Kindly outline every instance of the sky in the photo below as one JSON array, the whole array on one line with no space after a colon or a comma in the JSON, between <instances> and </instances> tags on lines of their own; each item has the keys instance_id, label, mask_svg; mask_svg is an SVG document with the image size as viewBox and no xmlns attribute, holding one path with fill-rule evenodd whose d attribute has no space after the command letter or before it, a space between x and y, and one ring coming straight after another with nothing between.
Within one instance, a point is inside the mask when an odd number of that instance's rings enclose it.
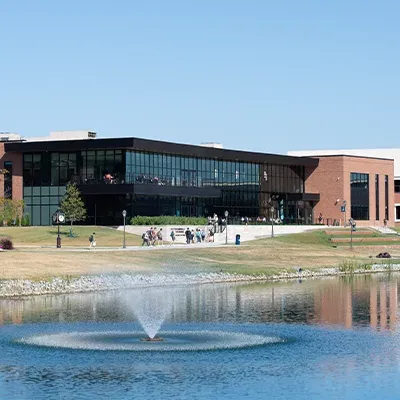
<instances>
[{"instance_id":1,"label":"sky","mask_svg":"<svg viewBox=\"0 0 400 400\"><path fill-rule=\"evenodd\" d=\"M0 131L16 132L26 137L45 136L56 130L93 130L101 137L132 136L185 143L220 142L227 148L286 154L288 150L351 148L400 147L400 44L400 1L338 0L333 1L309 0L197 0L126 0L67 0L62 1L0 0Z\"/></svg>"}]
</instances>

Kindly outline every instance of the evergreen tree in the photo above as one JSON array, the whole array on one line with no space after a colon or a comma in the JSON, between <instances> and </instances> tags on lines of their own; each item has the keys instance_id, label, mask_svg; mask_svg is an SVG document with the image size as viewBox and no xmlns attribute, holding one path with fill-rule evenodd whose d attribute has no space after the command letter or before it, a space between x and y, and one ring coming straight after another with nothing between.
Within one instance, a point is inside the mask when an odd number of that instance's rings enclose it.
<instances>
[{"instance_id":1,"label":"evergreen tree","mask_svg":"<svg viewBox=\"0 0 400 400\"><path fill-rule=\"evenodd\" d=\"M81 193L76 186L76 183L67 183L66 193L62 199L60 207L61 211L65 214L66 220L71 223L71 235L72 233L72 226L74 222L78 221L82 221L86 219L87 212L83 201L81 197Z\"/></svg>"}]
</instances>

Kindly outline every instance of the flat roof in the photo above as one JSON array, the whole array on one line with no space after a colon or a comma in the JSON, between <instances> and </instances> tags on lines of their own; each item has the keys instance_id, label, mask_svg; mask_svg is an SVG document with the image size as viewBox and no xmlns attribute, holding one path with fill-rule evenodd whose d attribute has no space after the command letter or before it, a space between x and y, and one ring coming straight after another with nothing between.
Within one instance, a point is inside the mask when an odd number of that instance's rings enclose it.
<instances>
[{"instance_id":1,"label":"flat roof","mask_svg":"<svg viewBox=\"0 0 400 400\"><path fill-rule=\"evenodd\" d=\"M400 148L377 148L373 149L350 149L312 150L290 151L286 153L289 155L296 156L319 157L337 155L352 156L357 157L394 160L394 177L399 180L400 176Z\"/></svg>"},{"instance_id":2,"label":"flat roof","mask_svg":"<svg viewBox=\"0 0 400 400\"><path fill-rule=\"evenodd\" d=\"M38 141L38 142L31 141L5 144L5 152L12 152L32 153L37 152L64 152L84 150L119 149L127 149L192 157L222 159L220 160L268 163L275 164L317 167L319 162L317 158L307 157L294 157L294 156L226 149L215 148L198 145L192 145L138 138L134 137L125 137L121 138L115 138L72 140Z\"/></svg>"},{"instance_id":3,"label":"flat roof","mask_svg":"<svg viewBox=\"0 0 400 400\"><path fill-rule=\"evenodd\" d=\"M373 159L387 161L394 161L394 159L392 158L387 158L377 157L356 155L342 154L323 155L317 155L313 156L315 155L311 156L317 158L322 158L341 157L356 158L369 159Z\"/></svg>"}]
</instances>

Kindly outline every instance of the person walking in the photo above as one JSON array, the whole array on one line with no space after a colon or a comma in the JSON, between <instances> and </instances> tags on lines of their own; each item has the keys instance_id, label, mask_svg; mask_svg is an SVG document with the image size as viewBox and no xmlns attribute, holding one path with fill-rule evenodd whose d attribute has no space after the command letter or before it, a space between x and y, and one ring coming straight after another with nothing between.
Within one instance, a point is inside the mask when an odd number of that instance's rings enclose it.
<instances>
[{"instance_id":1,"label":"person walking","mask_svg":"<svg viewBox=\"0 0 400 400\"><path fill-rule=\"evenodd\" d=\"M160 241L162 246L163 246L163 240L162 229L161 227L157 234L157 244L160 245Z\"/></svg>"},{"instance_id":2,"label":"person walking","mask_svg":"<svg viewBox=\"0 0 400 400\"><path fill-rule=\"evenodd\" d=\"M196 241L197 243L201 243L201 234L200 229L197 228L196 231Z\"/></svg>"},{"instance_id":3,"label":"person walking","mask_svg":"<svg viewBox=\"0 0 400 400\"><path fill-rule=\"evenodd\" d=\"M202 229L201 232L201 238L202 242L204 242L206 237L206 234L204 229Z\"/></svg>"},{"instance_id":4,"label":"person walking","mask_svg":"<svg viewBox=\"0 0 400 400\"><path fill-rule=\"evenodd\" d=\"M89 248L92 249L90 248L95 248L96 246L95 232L93 232L92 235L89 236Z\"/></svg>"},{"instance_id":5,"label":"person walking","mask_svg":"<svg viewBox=\"0 0 400 400\"><path fill-rule=\"evenodd\" d=\"M188 244L190 244L191 238L191 232L189 228L189 226L185 232L186 242Z\"/></svg>"},{"instance_id":6,"label":"person walking","mask_svg":"<svg viewBox=\"0 0 400 400\"><path fill-rule=\"evenodd\" d=\"M149 246L149 238L148 233L146 230L144 233L143 231L142 238L143 242L142 243L142 247L146 245L147 246Z\"/></svg>"},{"instance_id":7,"label":"person walking","mask_svg":"<svg viewBox=\"0 0 400 400\"><path fill-rule=\"evenodd\" d=\"M156 242L157 241L158 241L157 233L157 229L155 226L152 232L152 245L155 246Z\"/></svg>"},{"instance_id":8,"label":"person walking","mask_svg":"<svg viewBox=\"0 0 400 400\"><path fill-rule=\"evenodd\" d=\"M175 240L175 233L172 229L170 235L172 241L171 244L172 245L174 244Z\"/></svg>"}]
</instances>

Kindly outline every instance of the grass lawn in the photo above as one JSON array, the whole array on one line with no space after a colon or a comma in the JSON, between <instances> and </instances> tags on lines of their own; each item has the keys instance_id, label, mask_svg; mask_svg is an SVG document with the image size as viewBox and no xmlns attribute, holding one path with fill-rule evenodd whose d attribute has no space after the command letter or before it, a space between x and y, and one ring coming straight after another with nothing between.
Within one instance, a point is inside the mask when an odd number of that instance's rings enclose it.
<instances>
[{"instance_id":1,"label":"grass lawn","mask_svg":"<svg viewBox=\"0 0 400 400\"><path fill-rule=\"evenodd\" d=\"M44 248L21 248L14 251L0 253L0 279L20 278L39 279L48 279L55 276L73 276L109 273L161 273L168 274L224 272L254 275L262 274L271 275L281 272L291 272L300 267L304 269L319 269L325 267L337 267L348 263L364 265L373 262L380 263L388 261L374 258L379 252L388 251L396 259L400 259L400 247L390 246L369 247L365 246L356 246L352 249L348 246L334 248L328 238L321 230L303 233L257 240L240 246L215 248L198 245L191 245L183 249L168 247L161 249L152 249L148 251L94 251L85 250L78 252ZM123 234L106 228L95 227L99 237L98 241L106 240L119 246ZM87 246L87 239L93 228L85 227L77 230L82 238L69 239L65 238L64 245L67 240L82 240L83 245ZM52 228L32 228L35 236L34 242L37 243L40 235L34 232L43 230L43 241L47 241L46 235L50 235L51 240L55 243L55 235L47 233ZM29 228L20 228L27 229L24 238L28 237ZM19 228L6 228L5 231L11 231ZM137 236L131 243L140 240ZM18 243L16 235L14 240Z\"/></svg>"},{"instance_id":2,"label":"grass lawn","mask_svg":"<svg viewBox=\"0 0 400 400\"><path fill-rule=\"evenodd\" d=\"M110 228L95 226L73 226L73 232L75 237L69 237L70 226L60 226L60 234L62 242L62 246L89 246L88 238L94 231L96 235L97 246L122 247L123 239L123 232ZM40 246L55 246L57 235L57 227L44 226L42 227L4 227L0 228L0 237L10 237L16 247L37 245ZM140 245L142 241L140 236L126 233L126 246L135 246Z\"/></svg>"}]
</instances>

